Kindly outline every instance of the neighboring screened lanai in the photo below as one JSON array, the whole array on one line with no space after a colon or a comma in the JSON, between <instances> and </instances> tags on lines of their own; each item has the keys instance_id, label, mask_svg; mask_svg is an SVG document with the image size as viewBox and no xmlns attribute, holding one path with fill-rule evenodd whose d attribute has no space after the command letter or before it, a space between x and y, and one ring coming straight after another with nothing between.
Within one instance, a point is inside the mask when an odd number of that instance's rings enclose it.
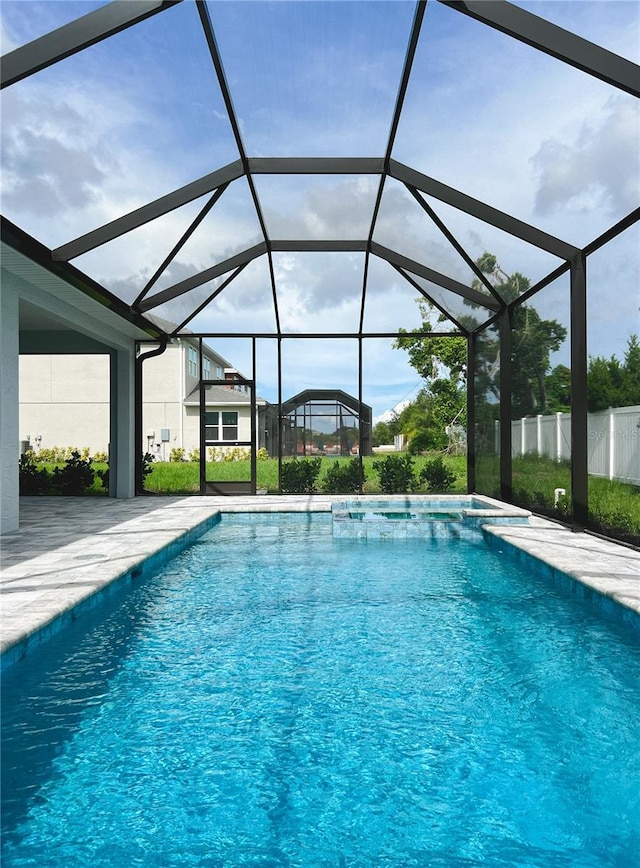
<instances>
[{"instance_id":1,"label":"neighboring screened lanai","mask_svg":"<svg viewBox=\"0 0 640 868\"><path fill-rule=\"evenodd\" d=\"M281 403L281 416L284 422L283 429L288 434L283 445L283 452L293 455L328 454L346 456L354 453L371 455L372 408L341 390L307 390Z\"/></svg>"},{"instance_id":2,"label":"neighboring screened lanai","mask_svg":"<svg viewBox=\"0 0 640 868\"><path fill-rule=\"evenodd\" d=\"M188 329L224 354L243 374L248 392L266 396L279 413L281 435L287 396L324 389L351 397L356 419L372 406L374 419L402 399L420 377L398 374L398 334L466 338L468 489L537 507L524 488L525 460L544 455L567 469L563 516L578 529L589 525L590 479L613 475L638 486L639 410L627 397L624 433L614 436L608 416L600 438L589 417L608 411L588 374L590 357L627 364L639 326L640 11L637 3L474 0L268 2L232 0L131 0L108 3L4 0L2 7L3 240L104 303L141 320L176 324L156 342L140 343L140 359ZM612 447L603 459L594 457L600 439Z\"/></svg>"}]
</instances>

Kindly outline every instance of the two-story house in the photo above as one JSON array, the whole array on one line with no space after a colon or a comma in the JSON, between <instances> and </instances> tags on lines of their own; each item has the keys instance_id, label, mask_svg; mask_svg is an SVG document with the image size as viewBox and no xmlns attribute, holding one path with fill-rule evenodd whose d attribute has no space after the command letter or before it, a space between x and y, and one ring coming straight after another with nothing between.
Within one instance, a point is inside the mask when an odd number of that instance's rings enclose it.
<instances>
[{"instance_id":1,"label":"two-story house","mask_svg":"<svg viewBox=\"0 0 640 868\"><path fill-rule=\"evenodd\" d=\"M44 448L73 446L81 448L88 447L91 454L109 451L109 358L104 355L57 355L25 355L20 358L20 434L23 450L27 445L36 452ZM172 340L161 354L145 360L143 367L143 442L139 445L144 452L150 452L162 460L169 460L172 449L181 448L187 457L200 447L200 365L198 340L187 335ZM205 386L205 446L225 450L252 443L252 405L250 389L241 373L227 360L203 342L202 353L202 379L214 382ZM257 396L254 403L256 448L268 447L269 404Z\"/></svg>"}]
</instances>

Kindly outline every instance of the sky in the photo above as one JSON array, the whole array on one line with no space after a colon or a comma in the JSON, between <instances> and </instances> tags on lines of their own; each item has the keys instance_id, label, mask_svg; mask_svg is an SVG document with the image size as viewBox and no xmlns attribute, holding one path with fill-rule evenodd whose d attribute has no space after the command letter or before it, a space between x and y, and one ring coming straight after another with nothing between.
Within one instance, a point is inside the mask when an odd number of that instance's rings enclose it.
<instances>
[{"instance_id":1,"label":"sky","mask_svg":"<svg viewBox=\"0 0 640 868\"><path fill-rule=\"evenodd\" d=\"M578 246L584 246L640 204L640 115L634 98L430 0L392 153L394 159ZM2 213L52 249L239 158L194 4L189 0L2 92ZM208 7L248 156L383 156L415 6L403 0L233 2L215 0ZM272 239L365 239L378 187L377 176L257 176L254 181L267 229ZM274 253L281 328L292 334L357 331L362 299L363 253ZM629 334L640 331L640 232L636 226L589 260L589 354L622 357ZM209 197L202 198L75 260L74 264L131 304ZM233 181L150 294L232 256L263 239L246 179ZM373 240L467 284L472 279L468 268L400 182L387 181ZM640 5L634 0L542 0L518 5L637 63L640 50ZM292 338L283 342L283 400L306 388L339 388L358 395L358 349L355 340L315 341ZM273 333L275 321L267 258L256 259L190 326L194 331ZM560 264L557 259L431 198L432 207L474 259L489 249L506 272L519 271L535 282ZM416 392L421 382L389 338L363 342L363 397L377 416ZM386 261L371 257L364 323L368 332L388 332L420 325L415 291ZM70 0L4 0L0 6L3 53L103 4ZM271 401L277 399L275 340L258 343L257 390ZM568 282L565 277L534 300L539 314L569 324ZM157 314L178 323L216 288L210 283L157 308ZM252 362L249 340L209 342L248 375ZM456 299L445 297L456 316L470 311ZM568 341L551 362L568 364Z\"/></svg>"}]
</instances>

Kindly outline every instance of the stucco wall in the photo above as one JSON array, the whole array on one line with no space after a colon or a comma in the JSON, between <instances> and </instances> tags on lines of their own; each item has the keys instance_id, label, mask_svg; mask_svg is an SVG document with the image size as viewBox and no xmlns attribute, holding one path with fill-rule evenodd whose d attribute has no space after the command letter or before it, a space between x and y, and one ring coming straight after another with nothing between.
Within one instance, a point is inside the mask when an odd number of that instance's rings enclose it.
<instances>
[{"instance_id":1,"label":"stucco wall","mask_svg":"<svg viewBox=\"0 0 640 868\"><path fill-rule=\"evenodd\" d=\"M28 355L20 357L20 407L19 422L20 440L29 439L36 452L41 448L74 446L79 448L88 447L92 455L96 452L107 452L109 443L110 358L107 354L74 356L58 355ZM38 444L35 439L37 435L42 437Z\"/></svg>"},{"instance_id":2,"label":"stucco wall","mask_svg":"<svg viewBox=\"0 0 640 868\"><path fill-rule=\"evenodd\" d=\"M20 438L26 440L28 435L37 452L36 435L42 435L41 447L88 447L91 453L107 451L109 442L109 355L84 355L27 355L20 358ZM169 460L171 449L182 445L187 455L199 446L199 416L197 407L183 407L183 399L196 388L198 381L188 370L187 345L178 343L168 345L164 353L150 358L143 363L143 420L141 449L156 454L163 460ZM251 437L250 406L230 406L219 409L238 410L238 440L249 441ZM162 441L162 429L169 429L169 441Z\"/></svg>"}]
</instances>

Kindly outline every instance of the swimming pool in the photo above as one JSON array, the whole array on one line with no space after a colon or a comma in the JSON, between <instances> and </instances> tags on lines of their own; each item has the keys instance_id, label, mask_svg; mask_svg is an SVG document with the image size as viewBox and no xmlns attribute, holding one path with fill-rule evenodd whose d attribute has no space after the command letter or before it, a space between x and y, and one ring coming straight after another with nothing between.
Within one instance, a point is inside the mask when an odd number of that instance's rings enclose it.
<instances>
[{"instance_id":1,"label":"swimming pool","mask_svg":"<svg viewBox=\"0 0 640 868\"><path fill-rule=\"evenodd\" d=\"M408 541L399 546L371 540L360 543L333 539L329 515L231 516L159 572L10 670L3 682L3 866L236 865L337 866L633 866L640 851L640 726L637 713L640 659L636 633L624 625L607 622L588 602L572 599L496 550L487 550L481 539Z\"/></svg>"}]
</instances>

